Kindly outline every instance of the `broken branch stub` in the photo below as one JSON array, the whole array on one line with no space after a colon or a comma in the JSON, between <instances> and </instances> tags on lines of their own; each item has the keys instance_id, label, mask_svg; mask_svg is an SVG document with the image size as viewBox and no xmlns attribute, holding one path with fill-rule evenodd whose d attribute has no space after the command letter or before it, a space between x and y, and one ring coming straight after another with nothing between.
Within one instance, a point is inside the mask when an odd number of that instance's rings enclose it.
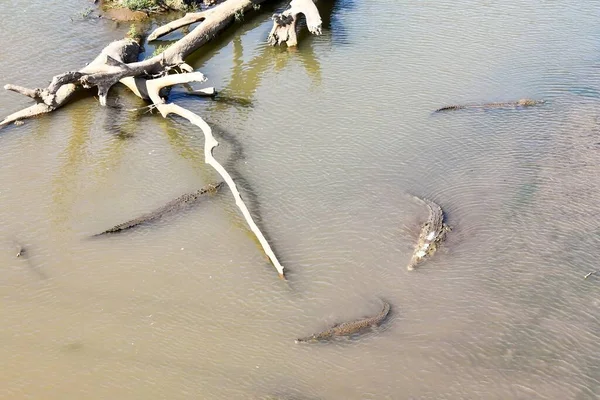
<instances>
[{"instance_id":1,"label":"broken branch stub","mask_svg":"<svg viewBox=\"0 0 600 400\"><path fill-rule=\"evenodd\" d=\"M312 35L321 35L322 22L321 17L317 8L312 0L292 0L288 9L279 14L274 14L272 18L274 22L273 27L268 37L268 43L273 46L285 43L289 47L297 46L297 36L296 27L299 14L303 14L305 16L307 27Z\"/></svg>"},{"instance_id":2,"label":"broken branch stub","mask_svg":"<svg viewBox=\"0 0 600 400\"><path fill-rule=\"evenodd\" d=\"M180 106L173 103L165 103L159 94L160 90L164 87L182 83L197 82L202 82L206 79L203 74L196 72L171 75L147 81L147 85L148 93L152 101L165 119L171 113L176 114L184 118L201 129L205 138L205 145L204 149L205 157L205 162L213 167L225 181L229 187L236 201L236 204L242 213L251 230L256 236L265 252L278 272L280 277L285 279L284 268L280 263L266 239L254 221L237 188L235 183L229 174L225 169L213 156L212 151L219 144L212 134L210 126L198 115Z\"/></svg>"}]
</instances>

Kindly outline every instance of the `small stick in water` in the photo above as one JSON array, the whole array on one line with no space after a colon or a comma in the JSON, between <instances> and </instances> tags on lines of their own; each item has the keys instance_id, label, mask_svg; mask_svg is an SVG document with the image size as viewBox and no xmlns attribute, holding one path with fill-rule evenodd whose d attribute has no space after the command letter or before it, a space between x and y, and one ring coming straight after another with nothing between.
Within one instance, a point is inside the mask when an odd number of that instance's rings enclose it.
<instances>
[{"instance_id":1,"label":"small stick in water","mask_svg":"<svg viewBox=\"0 0 600 400\"><path fill-rule=\"evenodd\" d=\"M16 257L20 257L24 255L26 253L26 249L23 246L19 245L18 247L18 251L16 255Z\"/></svg>"},{"instance_id":2,"label":"small stick in water","mask_svg":"<svg viewBox=\"0 0 600 400\"><path fill-rule=\"evenodd\" d=\"M600 270L596 270L596 271L589 272L589 273L585 275L584 279L586 279L590 277L592 275L594 275L598 273L599 271L600 273Z\"/></svg>"}]
</instances>

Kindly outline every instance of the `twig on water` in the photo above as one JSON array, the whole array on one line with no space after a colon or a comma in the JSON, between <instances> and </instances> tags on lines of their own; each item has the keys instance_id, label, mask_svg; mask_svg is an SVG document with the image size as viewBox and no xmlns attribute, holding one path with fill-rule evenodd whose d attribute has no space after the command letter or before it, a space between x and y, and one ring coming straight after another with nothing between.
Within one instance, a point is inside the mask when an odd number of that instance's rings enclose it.
<instances>
[{"instance_id":1,"label":"twig on water","mask_svg":"<svg viewBox=\"0 0 600 400\"><path fill-rule=\"evenodd\" d=\"M599 271L600 273L600 270L596 270L596 271L589 272L589 273L585 275L584 279L586 279L592 275L597 274Z\"/></svg>"}]
</instances>

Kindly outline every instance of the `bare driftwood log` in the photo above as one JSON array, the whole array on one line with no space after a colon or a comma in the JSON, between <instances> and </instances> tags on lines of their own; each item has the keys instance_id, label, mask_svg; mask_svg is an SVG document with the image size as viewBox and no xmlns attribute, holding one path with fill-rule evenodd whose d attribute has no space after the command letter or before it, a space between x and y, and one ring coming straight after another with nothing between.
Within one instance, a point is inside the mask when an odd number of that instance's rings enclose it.
<instances>
[{"instance_id":1,"label":"bare driftwood log","mask_svg":"<svg viewBox=\"0 0 600 400\"><path fill-rule=\"evenodd\" d=\"M307 27L312 34L321 35L322 20L317 8L312 0L292 0L289 8L280 14L274 14L273 17L274 24L268 38L269 45L278 45L286 43L289 48L297 45L297 36L296 27L299 14L304 14L306 21Z\"/></svg>"}]
</instances>

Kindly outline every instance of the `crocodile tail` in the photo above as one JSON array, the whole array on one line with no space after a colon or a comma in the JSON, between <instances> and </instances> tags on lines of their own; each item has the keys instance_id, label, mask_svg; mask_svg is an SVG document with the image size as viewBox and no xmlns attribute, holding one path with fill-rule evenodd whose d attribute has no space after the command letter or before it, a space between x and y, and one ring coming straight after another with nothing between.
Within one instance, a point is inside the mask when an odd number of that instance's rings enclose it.
<instances>
[{"instance_id":1,"label":"crocodile tail","mask_svg":"<svg viewBox=\"0 0 600 400\"><path fill-rule=\"evenodd\" d=\"M383 300L383 308L381 312L380 313L380 318L379 322L381 322L386 318L390 311L391 307L389 303Z\"/></svg>"},{"instance_id":2,"label":"crocodile tail","mask_svg":"<svg viewBox=\"0 0 600 400\"><path fill-rule=\"evenodd\" d=\"M446 106L435 110L435 112L439 112L452 111L458 110L466 108L466 106L456 105L452 105L450 106Z\"/></svg>"}]
</instances>

